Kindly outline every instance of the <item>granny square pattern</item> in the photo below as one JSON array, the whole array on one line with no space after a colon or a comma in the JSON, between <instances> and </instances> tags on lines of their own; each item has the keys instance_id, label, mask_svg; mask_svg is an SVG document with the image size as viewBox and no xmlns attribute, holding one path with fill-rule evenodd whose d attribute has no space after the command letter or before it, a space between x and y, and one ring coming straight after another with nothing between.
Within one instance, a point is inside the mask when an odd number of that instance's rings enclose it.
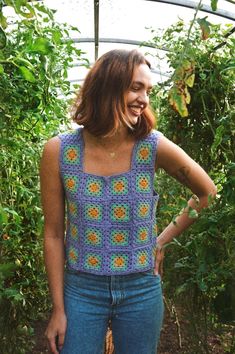
<instances>
[{"instance_id":1,"label":"granny square pattern","mask_svg":"<svg viewBox=\"0 0 235 354\"><path fill-rule=\"evenodd\" d=\"M127 195L128 193L128 179L125 177L117 177L111 181L111 194L115 196L116 195Z\"/></svg>"},{"instance_id":2,"label":"granny square pattern","mask_svg":"<svg viewBox=\"0 0 235 354\"><path fill-rule=\"evenodd\" d=\"M76 130L58 135L61 141L60 156L60 171L64 188L67 208L66 213L67 222L65 243L67 267L76 271L81 271L101 275L116 275L129 274L148 270L153 268L156 248L157 229L156 216L158 195L153 189L155 169L155 163L158 142L161 135L158 131L154 130L146 137L135 142L132 153L130 170L124 173L108 176L100 176L83 172L84 154L83 127Z\"/></svg>"},{"instance_id":3,"label":"granny square pattern","mask_svg":"<svg viewBox=\"0 0 235 354\"><path fill-rule=\"evenodd\" d=\"M65 147L63 154L64 155L63 157L65 164L78 165L80 162L80 150L78 146L76 145L69 145Z\"/></svg>"},{"instance_id":4,"label":"granny square pattern","mask_svg":"<svg viewBox=\"0 0 235 354\"><path fill-rule=\"evenodd\" d=\"M66 174L64 177L64 185L67 192L74 194L77 192L78 186L78 177L74 175L70 174Z\"/></svg>"},{"instance_id":5,"label":"granny square pattern","mask_svg":"<svg viewBox=\"0 0 235 354\"><path fill-rule=\"evenodd\" d=\"M90 176L89 176L86 181L85 190L85 195L93 197L98 197L102 195L103 193L103 189L104 185L103 181L97 178Z\"/></svg>"},{"instance_id":6,"label":"granny square pattern","mask_svg":"<svg viewBox=\"0 0 235 354\"><path fill-rule=\"evenodd\" d=\"M84 216L85 220L90 221L97 222L101 222L103 217L103 206L97 203L86 203L88 204L84 205Z\"/></svg>"},{"instance_id":7,"label":"granny square pattern","mask_svg":"<svg viewBox=\"0 0 235 354\"><path fill-rule=\"evenodd\" d=\"M112 246L118 248L122 246L128 246L130 243L130 238L129 234L130 234L129 230L124 230L116 228L112 230L111 229L110 246Z\"/></svg>"},{"instance_id":8,"label":"granny square pattern","mask_svg":"<svg viewBox=\"0 0 235 354\"><path fill-rule=\"evenodd\" d=\"M126 222L130 221L130 205L127 203L113 203L115 204L111 204L111 219L112 221L121 222Z\"/></svg>"},{"instance_id":9,"label":"granny square pattern","mask_svg":"<svg viewBox=\"0 0 235 354\"><path fill-rule=\"evenodd\" d=\"M90 246L94 248L101 248L99 247L103 246L103 240L101 231L94 227L89 227L85 229L85 238L84 243L88 246Z\"/></svg>"},{"instance_id":10,"label":"granny square pattern","mask_svg":"<svg viewBox=\"0 0 235 354\"><path fill-rule=\"evenodd\" d=\"M84 270L88 270L95 271L100 270L102 265L102 255L97 254L93 252L88 252L85 254L84 261Z\"/></svg>"}]
</instances>

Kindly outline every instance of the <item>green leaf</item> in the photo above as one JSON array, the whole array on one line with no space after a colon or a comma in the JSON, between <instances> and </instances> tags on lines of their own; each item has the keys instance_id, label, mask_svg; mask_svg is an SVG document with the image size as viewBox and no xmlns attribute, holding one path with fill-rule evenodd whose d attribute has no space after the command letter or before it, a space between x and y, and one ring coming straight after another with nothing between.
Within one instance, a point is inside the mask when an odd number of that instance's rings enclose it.
<instances>
[{"instance_id":1,"label":"green leaf","mask_svg":"<svg viewBox=\"0 0 235 354\"><path fill-rule=\"evenodd\" d=\"M207 291L208 288L203 279L202 278L199 282L199 284L198 284L201 291L203 292Z\"/></svg>"},{"instance_id":2,"label":"green leaf","mask_svg":"<svg viewBox=\"0 0 235 354\"><path fill-rule=\"evenodd\" d=\"M7 224L8 220L8 214L2 206L0 206L0 225Z\"/></svg>"},{"instance_id":3,"label":"green leaf","mask_svg":"<svg viewBox=\"0 0 235 354\"><path fill-rule=\"evenodd\" d=\"M211 0L211 7L213 11L216 11L217 10L217 6L218 0Z\"/></svg>"},{"instance_id":4,"label":"green leaf","mask_svg":"<svg viewBox=\"0 0 235 354\"><path fill-rule=\"evenodd\" d=\"M0 75L4 73L4 68L0 63Z\"/></svg>"},{"instance_id":5,"label":"green leaf","mask_svg":"<svg viewBox=\"0 0 235 354\"><path fill-rule=\"evenodd\" d=\"M185 82L189 87L193 87L195 78L195 74L193 74L189 76L185 81Z\"/></svg>"},{"instance_id":6,"label":"green leaf","mask_svg":"<svg viewBox=\"0 0 235 354\"><path fill-rule=\"evenodd\" d=\"M223 139L223 134L224 136L225 129L224 125L219 125L221 126L217 127L215 136L214 141L211 147L211 150L212 154L215 154L216 150L221 143Z\"/></svg>"},{"instance_id":7,"label":"green leaf","mask_svg":"<svg viewBox=\"0 0 235 354\"><path fill-rule=\"evenodd\" d=\"M53 32L52 36L53 42L57 44L61 44L62 40L62 35L60 31L57 30Z\"/></svg>"},{"instance_id":8,"label":"green leaf","mask_svg":"<svg viewBox=\"0 0 235 354\"><path fill-rule=\"evenodd\" d=\"M20 293L18 289L10 288L9 288L4 291L4 295L8 298L11 298L15 300L16 301L20 301L24 299L24 296Z\"/></svg>"},{"instance_id":9,"label":"green leaf","mask_svg":"<svg viewBox=\"0 0 235 354\"><path fill-rule=\"evenodd\" d=\"M28 18L33 18L35 16L35 12L32 6L25 0L15 0L13 3L14 8L17 14L19 14L24 17L30 19Z\"/></svg>"},{"instance_id":10,"label":"green leaf","mask_svg":"<svg viewBox=\"0 0 235 354\"><path fill-rule=\"evenodd\" d=\"M186 104L189 104L191 100L191 97L189 92L186 85L184 90L185 96L185 100Z\"/></svg>"},{"instance_id":11,"label":"green leaf","mask_svg":"<svg viewBox=\"0 0 235 354\"><path fill-rule=\"evenodd\" d=\"M21 74L25 79L26 80L32 83L35 83L36 81L36 79L32 72L24 66L20 66L19 69L19 70Z\"/></svg>"},{"instance_id":12,"label":"green leaf","mask_svg":"<svg viewBox=\"0 0 235 354\"><path fill-rule=\"evenodd\" d=\"M211 24L206 19L207 17L201 19L197 19L197 21L202 31L202 39L205 40L209 38L210 32L210 28Z\"/></svg>"},{"instance_id":13,"label":"green leaf","mask_svg":"<svg viewBox=\"0 0 235 354\"><path fill-rule=\"evenodd\" d=\"M42 37L38 37L31 46L30 51L33 52L40 54L45 55L49 54L52 50L53 49L53 45L46 39Z\"/></svg>"},{"instance_id":14,"label":"green leaf","mask_svg":"<svg viewBox=\"0 0 235 354\"><path fill-rule=\"evenodd\" d=\"M18 268L16 264L12 263L7 263L3 264L0 264L0 274L1 278L5 279L14 275L15 270Z\"/></svg>"},{"instance_id":15,"label":"green leaf","mask_svg":"<svg viewBox=\"0 0 235 354\"><path fill-rule=\"evenodd\" d=\"M176 262L174 265L174 268L184 268L185 266L186 265L180 262Z\"/></svg>"},{"instance_id":16,"label":"green leaf","mask_svg":"<svg viewBox=\"0 0 235 354\"><path fill-rule=\"evenodd\" d=\"M169 94L169 100L170 104L174 110L176 110L181 116L182 117L186 117L188 116L188 112L186 104L186 98L184 94L179 91L178 87L174 86L170 89Z\"/></svg>"},{"instance_id":17,"label":"green leaf","mask_svg":"<svg viewBox=\"0 0 235 354\"><path fill-rule=\"evenodd\" d=\"M1 26L0 29L0 49L2 49L6 46L7 38L5 33L3 29L2 28Z\"/></svg>"},{"instance_id":18,"label":"green leaf","mask_svg":"<svg viewBox=\"0 0 235 354\"><path fill-rule=\"evenodd\" d=\"M213 197L210 193L208 196L208 205L210 206L214 201L214 195Z\"/></svg>"},{"instance_id":19,"label":"green leaf","mask_svg":"<svg viewBox=\"0 0 235 354\"><path fill-rule=\"evenodd\" d=\"M14 61L17 63L22 64L26 67L32 71L34 71L34 67L29 60L25 59L21 57L17 57Z\"/></svg>"},{"instance_id":20,"label":"green leaf","mask_svg":"<svg viewBox=\"0 0 235 354\"><path fill-rule=\"evenodd\" d=\"M7 20L5 16L3 14L1 9L0 14L0 24L4 30L5 29L7 28Z\"/></svg>"},{"instance_id":21,"label":"green leaf","mask_svg":"<svg viewBox=\"0 0 235 354\"><path fill-rule=\"evenodd\" d=\"M194 208L189 208L189 210L188 214L190 218L195 218L193 219L198 218L198 214L197 210L193 209Z\"/></svg>"},{"instance_id":22,"label":"green leaf","mask_svg":"<svg viewBox=\"0 0 235 354\"><path fill-rule=\"evenodd\" d=\"M184 291L188 291L188 284L186 283L183 284L177 287L175 293L177 295L181 295L179 294L186 292Z\"/></svg>"},{"instance_id":23,"label":"green leaf","mask_svg":"<svg viewBox=\"0 0 235 354\"><path fill-rule=\"evenodd\" d=\"M185 72L191 72L193 69L193 65L189 60L185 59L182 61L182 66Z\"/></svg>"},{"instance_id":24,"label":"green leaf","mask_svg":"<svg viewBox=\"0 0 235 354\"><path fill-rule=\"evenodd\" d=\"M226 71L231 70L235 72L235 64L230 66L229 66L225 68L222 70L221 69L221 73Z\"/></svg>"}]
</instances>

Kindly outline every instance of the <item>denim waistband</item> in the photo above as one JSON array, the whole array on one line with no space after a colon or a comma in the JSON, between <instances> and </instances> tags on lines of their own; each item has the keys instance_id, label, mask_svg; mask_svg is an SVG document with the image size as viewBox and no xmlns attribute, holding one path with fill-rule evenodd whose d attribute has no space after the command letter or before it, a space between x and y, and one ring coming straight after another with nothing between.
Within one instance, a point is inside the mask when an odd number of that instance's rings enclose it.
<instances>
[{"instance_id":1,"label":"denim waistband","mask_svg":"<svg viewBox=\"0 0 235 354\"><path fill-rule=\"evenodd\" d=\"M149 275L147 274L154 275L154 269L152 268L146 271L137 272L128 274L118 275L99 275L91 273L85 272L77 271L68 267L65 270L66 273L75 275L79 275L79 276L88 278L93 279L97 279L97 277L101 280L106 280L110 278L123 279L127 279L138 278L144 275Z\"/></svg>"}]
</instances>

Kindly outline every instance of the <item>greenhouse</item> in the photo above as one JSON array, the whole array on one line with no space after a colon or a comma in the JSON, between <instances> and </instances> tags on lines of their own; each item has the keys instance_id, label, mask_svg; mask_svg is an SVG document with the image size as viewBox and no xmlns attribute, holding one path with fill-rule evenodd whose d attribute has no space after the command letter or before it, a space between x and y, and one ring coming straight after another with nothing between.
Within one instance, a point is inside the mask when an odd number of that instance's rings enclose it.
<instances>
[{"instance_id":1,"label":"greenhouse","mask_svg":"<svg viewBox=\"0 0 235 354\"><path fill-rule=\"evenodd\" d=\"M235 0L47 0L39 1L17 0L0 0L0 139L1 143L0 256L0 354L40 354L44 353L93 354L91 345L100 329L97 313L80 329L85 338L82 350L76 345L69 347L69 319L67 326L61 324L62 316L55 326L55 303L61 295L64 262L77 275L81 286L80 271L101 280L106 277L112 303L100 350L97 341L95 353L104 354L235 354L235 90ZM120 339L116 324L130 304L125 302L124 279L135 275L155 285L158 278L162 294L163 316L158 338L149 338L157 311L153 301L149 310L150 320L146 324L141 316L133 325L129 319L135 318L135 307L131 308ZM142 288L140 302L147 305L147 289ZM65 343L59 332L66 327ZM100 300L97 289L90 297ZM150 340L155 341L157 349L150 349ZM131 69L131 57L137 60ZM82 295L87 305L89 296Z\"/></svg>"}]
</instances>

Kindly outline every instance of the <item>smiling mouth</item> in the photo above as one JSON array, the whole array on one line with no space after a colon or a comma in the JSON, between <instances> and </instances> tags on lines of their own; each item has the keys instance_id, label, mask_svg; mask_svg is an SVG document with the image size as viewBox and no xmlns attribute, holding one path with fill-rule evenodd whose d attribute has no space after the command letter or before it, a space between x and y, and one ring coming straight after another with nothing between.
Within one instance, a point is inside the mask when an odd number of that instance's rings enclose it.
<instances>
[{"instance_id":1,"label":"smiling mouth","mask_svg":"<svg viewBox=\"0 0 235 354\"><path fill-rule=\"evenodd\" d=\"M130 104L129 108L132 113L136 116L139 116L142 112L144 107L142 106L131 106Z\"/></svg>"}]
</instances>

